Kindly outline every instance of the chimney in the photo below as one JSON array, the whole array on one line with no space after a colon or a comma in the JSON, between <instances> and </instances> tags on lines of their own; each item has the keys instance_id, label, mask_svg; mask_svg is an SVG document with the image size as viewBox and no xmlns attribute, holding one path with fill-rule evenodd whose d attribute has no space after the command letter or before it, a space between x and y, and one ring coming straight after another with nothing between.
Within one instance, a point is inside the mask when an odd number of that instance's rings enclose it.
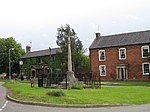
<instances>
[{"instance_id":1,"label":"chimney","mask_svg":"<svg viewBox=\"0 0 150 112\"><path fill-rule=\"evenodd\" d=\"M100 33L96 33L96 38L97 40L100 39L101 35Z\"/></svg>"},{"instance_id":2,"label":"chimney","mask_svg":"<svg viewBox=\"0 0 150 112\"><path fill-rule=\"evenodd\" d=\"M27 45L26 48L26 53L32 52L31 51L31 46Z\"/></svg>"}]
</instances>

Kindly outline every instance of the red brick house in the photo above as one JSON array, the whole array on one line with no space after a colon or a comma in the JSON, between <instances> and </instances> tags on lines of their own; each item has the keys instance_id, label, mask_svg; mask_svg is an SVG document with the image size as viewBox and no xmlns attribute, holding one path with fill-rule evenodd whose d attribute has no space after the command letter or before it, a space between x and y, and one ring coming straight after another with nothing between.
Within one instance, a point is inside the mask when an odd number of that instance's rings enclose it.
<instances>
[{"instance_id":1,"label":"red brick house","mask_svg":"<svg viewBox=\"0 0 150 112\"><path fill-rule=\"evenodd\" d=\"M101 79L106 80L149 80L150 63L150 59L147 58L147 54L149 53L150 41L150 30L146 31L144 31L128 33L118 34L115 35L101 36L100 33L96 33L96 37L89 49L90 49L90 55L91 71L94 72L98 72L98 73L101 77Z\"/></svg>"}]
</instances>

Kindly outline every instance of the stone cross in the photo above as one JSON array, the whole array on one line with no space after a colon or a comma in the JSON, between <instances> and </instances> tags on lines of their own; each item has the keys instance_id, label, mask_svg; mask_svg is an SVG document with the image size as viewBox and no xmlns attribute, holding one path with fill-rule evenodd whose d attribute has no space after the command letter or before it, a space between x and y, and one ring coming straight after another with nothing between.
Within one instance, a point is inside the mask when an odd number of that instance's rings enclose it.
<instances>
[{"instance_id":1,"label":"stone cross","mask_svg":"<svg viewBox=\"0 0 150 112\"><path fill-rule=\"evenodd\" d=\"M72 64L71 51L71 44L70 33L71 33L69 28L68 37L68 65L67 78L69 82L69 86L71 86L77 84L77 80L74 76L74 72L72 70Z\"/></svg>"}]
</instances>

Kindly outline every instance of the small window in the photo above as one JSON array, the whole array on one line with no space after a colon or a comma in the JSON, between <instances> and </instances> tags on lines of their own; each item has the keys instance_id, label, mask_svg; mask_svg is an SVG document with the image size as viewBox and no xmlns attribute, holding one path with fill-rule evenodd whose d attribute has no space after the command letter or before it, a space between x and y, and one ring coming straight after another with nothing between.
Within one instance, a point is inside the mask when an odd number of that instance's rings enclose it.
<instances>
[{"instance_id":1,"label":"small window","mask_svg":"<svg viewBox=\"0 0 150 112\"><path fill-rule=\"evenodd\" d=\"M105 50L99 50L99 61L105 61Z\"/></svg>"},{"instance_id":2,"label":"small window","mask_svg":"<svg viewBox=\"0 0 150 112\"><path fill-rule=\"evenodd\" d=\"M100 76L106 76L106 65L101 65L99 66L100 72Z\"/></svg>"},{"instance_id":3,"label":"small window","mask_svg":"<svg viewBox=\"0 0 150 112\"><path fill-rule=\"evenodd\" d=\"M142 46L142 50L141 48L142 52L142 58L146 58L149 52L149 46Z\"/></svg>"},{"instance_id":4,"label":"small window","mask_svg":"<svg viewBox=\"0 0 150 112\"><path fill-rule=\"evenodd\" d=\"M150 69L150 63L143 63L142 65L143 75L149 75Z\"/></svg>"},{"instance_id":5,"label":"small window","mask_svg":"<svg viewBox=\"0 0 150 112\"><path fill-rule=\"evenodd\" d=\"M119 60L126 59L126 48L120 48L119 51L119 59L121 59Z\"/></svg>"}]
</instances>

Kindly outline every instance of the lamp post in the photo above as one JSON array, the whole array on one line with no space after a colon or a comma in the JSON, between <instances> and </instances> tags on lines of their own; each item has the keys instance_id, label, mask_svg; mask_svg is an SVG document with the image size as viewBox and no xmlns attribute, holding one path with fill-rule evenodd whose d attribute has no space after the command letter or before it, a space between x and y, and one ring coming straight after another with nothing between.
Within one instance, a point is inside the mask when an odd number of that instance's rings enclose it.
<instances>
[{"instance_id":1,"label":"lamp post","mask_svg":"<svg viewBox=\"0 0 150 112\"><path fill-rule=\"evenodd\" d=\"M10 55L10 51L14 50L14 48L10 48L9 51L9 80L11 80L11 62Z\"/></svg>"},{"instance_id":2,"label":"lamp post","mask_svg":"<svg viewBox=\"0 0 150 112\"><path fill-rule=\"evenodd\" d=\"M21 60L19 61L20 69L20 76L21 80L23 80L22 75L22 69L23 61Z\"/></svg>"},{"instance_id":3,"label":"lamp post","mask_svg":"<svg viewBox=\"0 0 150 112\"><path fill-rule=\"evenodd\" d=\"M48 86L51 86L52 78L52 73L51 64L52 66L51 62L52 64L51 59L51 48L49 46L49 56L50 54L49 61L49 70L50 78L49 76L50 81L50 85Z\"/></svg>"}]
</instances>

